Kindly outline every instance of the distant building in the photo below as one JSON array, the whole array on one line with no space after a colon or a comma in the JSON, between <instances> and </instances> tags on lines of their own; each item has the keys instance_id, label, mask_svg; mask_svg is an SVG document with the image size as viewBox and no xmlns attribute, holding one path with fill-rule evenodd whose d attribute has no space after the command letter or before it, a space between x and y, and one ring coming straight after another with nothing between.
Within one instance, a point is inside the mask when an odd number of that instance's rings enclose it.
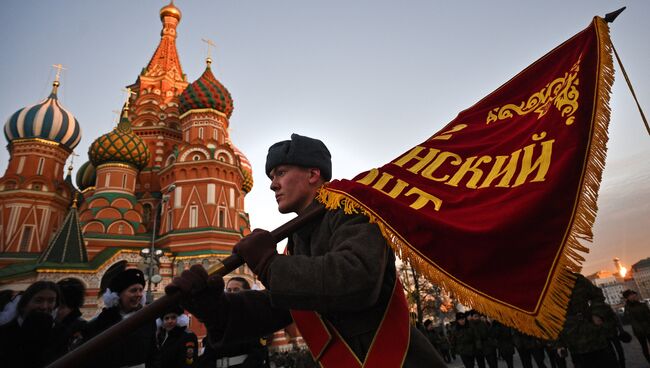
<instances>
[{"instance_id":1,"label":"distant building","mask_svg":"<svg viewBox=\"0 0 650 368\"><path fill-rule=\"evenodd\" d=\"M650 256L632 265L633 277L636 283L638 289L637 290L643 299L650 299Z\"/></svg>"},{"instance_id":2,"label":"distant building","mask_svg":"<svg viewBox=\"0 0 650 368\"><path fill-rule=\"evenodd\" d=\"M625 289L625 282L619 273L613 273L609 271L600 271L586 277L594 284L600 288L601 288L606 299L606 303L612 306L614 306L622 304L622 293Z\"/></svg>"}]
</instances>

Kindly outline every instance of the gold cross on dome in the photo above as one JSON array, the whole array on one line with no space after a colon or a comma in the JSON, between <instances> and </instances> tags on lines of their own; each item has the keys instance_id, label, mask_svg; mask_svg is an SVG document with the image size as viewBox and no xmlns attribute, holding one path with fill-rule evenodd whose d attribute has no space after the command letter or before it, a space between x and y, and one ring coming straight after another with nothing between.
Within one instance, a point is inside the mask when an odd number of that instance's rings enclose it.
<instances>
[{"instance_id":1,"label":"gold cross on dome","mask_svg":"<svg viewBox=\"0 0 650 368\"><path fill-rule=\"evenodd\" d=\"M213 41L209 39L201 38L201 41L207 44L207 61L208 59L210 63L211 61L211 47L216 47L216 45Z\"/></svg>"},{"instance_id":2,"label":"gold cross on dome","mask_svg":"<svg viewBox=\"0 0 650 368\"><path fill-rule=\"evenodd\" d=\"M129 107L131 96L136 95L136 92L135 92L129 87L126 88L121 90L127 93L125 107L126 108L128 109Z\"/></svg>"},{"instance_id":3,"label":"gold cross on dome","mask_svg":"<svg viewBox=\"0 0 650 368\"><path fill-rule=\"evenodd\" d=\"M70 163L68 167L68 174L70 175L73 169L74 157L76 157L80 156L73 151L70 155Z\"/></svg>"},{"instance_id":4,"label":"gold cross on dome","mask_svg":"<svg viewBox=\"0 0 650 368\"><path fill-rule=\"evenodd\" d=\"M56 75L54 80L58 82L60 79L60 75L62 70L66 70L66 68L64 68L62 64L55 64L51 66L57 69Z\"/></svg>"}]
</instances>

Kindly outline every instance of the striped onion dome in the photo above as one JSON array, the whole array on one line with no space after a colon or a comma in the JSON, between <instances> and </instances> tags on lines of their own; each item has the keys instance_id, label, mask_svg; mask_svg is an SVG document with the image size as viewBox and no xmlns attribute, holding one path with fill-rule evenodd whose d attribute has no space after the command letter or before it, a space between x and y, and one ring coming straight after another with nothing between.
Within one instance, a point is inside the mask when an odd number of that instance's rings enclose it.
<instances>
[{"instance_id":1,"label":"striped onion dome","mask_svg":"<svg viewBox=\"0 0 650 368\"><path fill-rule=\"evenodd\" d=\"M249 193L252 190L253 184L252 165L248 159L232 142L228 141L228 143L233 150L235 154L239 159L244 179L242 185L242 189L245 193Z\"/></svg>"},{"instance_id":2,"label":"striped onion dome","mask_svg":"<svg viewBox=\"0 0 650 368\"><path fill-rule=\"evenodd\" d=\"M82 191L90 187L94 187L96 184L96 169L89 160L78 169L76 177L76 183L78 188Z\"/></svg>"},{"instance_id":3,"label":"striped onion dome","mask_svg":"<svg viewBox=\"0 0 650 368\"><path fill-rule=\"evenodd\" d=\"M214 76L210 67L211 60L207 58L207 66L201 77L187 87L180 96L179 102L181 114L194 109L203 109L210 108L224 113L229 119L233 111L233 101L229 92Z\"/></svg>"},{"instance_id":4,"label":"striped onion dome","mask_svg":"<svg viewBox=\"0 0 650 368\"><path fill-rule=\"evenodd\" d=\"M34 105L25 107L15 112L6 122L4 128L5 136L9 142L18 139L38 138L59 143L72 150L77 146L81 138L80 124L76 119L69 111L62 107L57 98L57 89L60 83L55 80L52 91L48 98Z\"/></svg>"},{"instance_id":5,"label":"striped onion dome","mask_svg":"<svg viewBox=\"0 0 650 368\"><path fill-rule=\"evenodd\" d=\"M140 170L146 167L150 159L151 155L149 149L142 139L133 132L128 117L128 108L124 108L120 123L110 132L101 136L94 141L90 147L88 153L92 165L96 167L106 163L123 163L130 164Z\"/></svg>"}]
</instances>

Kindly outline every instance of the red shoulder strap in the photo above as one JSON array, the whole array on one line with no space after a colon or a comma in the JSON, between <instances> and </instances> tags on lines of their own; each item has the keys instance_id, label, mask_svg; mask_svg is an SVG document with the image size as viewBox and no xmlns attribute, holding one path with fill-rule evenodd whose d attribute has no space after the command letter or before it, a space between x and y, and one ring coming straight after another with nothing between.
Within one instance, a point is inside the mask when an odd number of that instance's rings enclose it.
<instances>
[{"instance_id":1,"label":"red shoulder strap","mask_svg":"<svg viewBox=\"0 0 650 368\"><path fill-rule=\"evenodd\" d=\"M354 368L389 368L402 366L407 352L410 340L410 329L407 303L399 280L397 277L389 303L363 364L359 360L347 344L333 327L316 312L308 311L291 310L291 314L299 330L310 349L314 358L325 368L349 367Z\"/></svg>"}]
</instances>

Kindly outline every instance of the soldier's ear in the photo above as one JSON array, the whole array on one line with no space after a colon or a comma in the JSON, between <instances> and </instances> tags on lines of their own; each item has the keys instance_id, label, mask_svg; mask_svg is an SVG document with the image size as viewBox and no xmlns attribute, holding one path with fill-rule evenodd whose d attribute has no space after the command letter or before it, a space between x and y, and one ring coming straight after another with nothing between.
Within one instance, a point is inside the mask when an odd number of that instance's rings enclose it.
<instances>
[{"instance_id":1,"label":"soldier's ear","mask_svg":"<svg viewBox=\"0 0 650 368\"><path fill-rule=\"evenodd\" d=\"M319 185L323 183L324 181L321 175L321 170L318 168L309 168L309 183L313 185Z\"/></svg>"}]
</instances>

